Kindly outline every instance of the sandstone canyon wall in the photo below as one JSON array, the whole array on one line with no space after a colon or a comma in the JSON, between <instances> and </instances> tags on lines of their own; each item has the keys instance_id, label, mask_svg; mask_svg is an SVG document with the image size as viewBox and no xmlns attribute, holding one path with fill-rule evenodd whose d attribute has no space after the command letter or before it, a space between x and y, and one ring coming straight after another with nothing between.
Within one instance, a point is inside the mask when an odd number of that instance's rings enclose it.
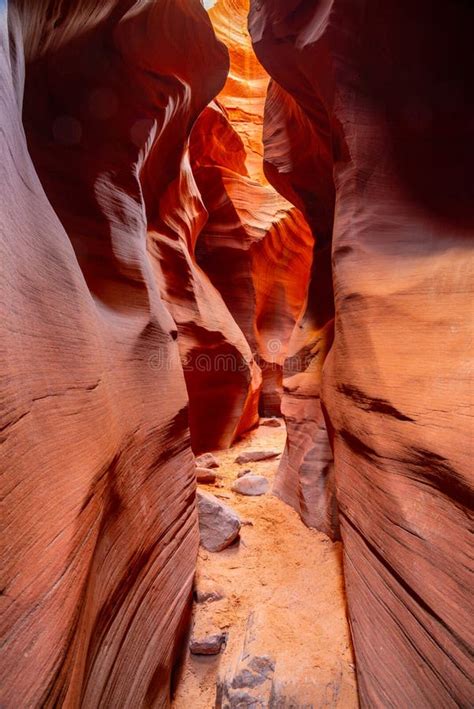
<instances>
[{"instance_id":1,"label":"sandstone canyon wall","mask_svg":"<svg viewBox=\"0 0 474 709\"><path fill-rule=\"evenodd\" d=\"M279 415L282 390L282 366L285 359L292 330L304 304L312 255L312 236L302 213L269 185L263 172L262 121L269 76L255 57L247 27L249 0L219 0L209 13L217 35L230 49L230 68L227 80L215 103L204 111L194 127L191 138L191 161L196 181L208 214L196 247L196 258L222 296L231 314L241 329L262 372L262 391L259 404L260 415Z\"/></svg>"},{"instance_id":2,"label":"sandstone canyon wall","mask_svg":"<svg viewBox=\"0 0 474 709\"><path fill-rule=\"evenodd\" d=\"M2 588L2 706L164 706L168 702L171 673L187 619L198 541L195 507L195 475L188 428L187 395L176 338L176 326L163 303L146 249L147 211L154 217L183 161L183 147L196 116L222 87L228 68L227 50L216 39L206 14L198 1L166 0L159 2L59 2L19 0L0 6L1 43L2 321L2 377L1 468L5 471ZM149 170L153 175L153 195L147 188Z\"/></svg>"},{"instance_id":3,"label":"sandstone canyon wall","mask_svg":"<svg viewBox=\"0 0 474 709\"><path fill-rule=\"evenodd\" d=\"M331 265L331 243L335 195L333 179L330 132L324 111L315 112L310 99L305 108L273 80L269 87L266 112L267 119L264 130L266 172L275 186L301 209L312 231L314 247L311 272L306 305L290 338L287 355L283 368L283 386L282 409L287 429L287 441L275 484L275 492L298 511L305 523L326 533L333 539L339 539L339 527L334 487L333 458L320 399L322 367L333 340L334 330L334 304ZM291 63L292 58L286 50L285 59L290 70L298 70Z\"/></svg>"},{"instance_id":4,"label":"sandstone canyon wall","mask_svg":"<svg viewBox=\"0 0 474 709\"><path fill-rule=\"evenodd\" d=\"M262 115L269 77L256 59L246 27L249 6L247 1L219 0L210 13L215 32L230 50L230 70L226 83L215 101L204 110L195 123L175 178L160 195L159 165L149 158L142 173L148 221L148 249L162 295L177 325L178 341L188 390L191 437L194 453L228 447L244 432L257 424L259 415L280 414L282 367L291 333L305 300L313 239L301 212L268 185L263 173Z\"/></svg>"},{"instance_id":5,"label":"sandstone canyon wall","mask_svg":"<svg viewBox=\"0 0 474 709\"><path fill-rule=\"evenodd\" d=\"M252 0L250 23L258 64L246 28L249 0L218 0L208 17L199 0L77 0L17 0L0 6L1 140L2 392L1 449L5 510L2 598L2 706L167 706L173 672L187 624L198 540L193 452L228 447L262 415L280 412L280 397L289 435L274 491L298 510L306 523L343 540L348 603L363 706L455 707L473 704L469 673L469 526L472 510L472 402L468 386L472 316L473 152L470 32L474 10L461 0L441 6L385 0Z\"/></svg>"},{"instance_id":6,"label":"sandstone canyon wall","mask_svg":"<svg viewBox=\"0 0 474 709\"><path fill-rule=\"evenodd\" d=\"M194 176L186 149L177 177L168 187L159 203L158 214L149 214L148 248L162 295L177 325L179 345L189 397L189 411L192 446L195 453L229 447L242 433L258 423L258 403L261 389L262 375L247 341L222 297L196 259L196 244L208 219L208 213ZM150 185L154 184L154 174L150 170L148 176ZM165 363L158 361L154 364L158 372Z\"/></svg>"},{"instance_id":7,"label":"sandstone canyon wall","mask_svg":"<svg viewBox=\"0 0 474 709\"><path fill-rule=\"evenodd\" d=\"M319 342L319 361L309 363L315 373L302 398L317 396L321 388L334 453L336 490L344 552L345 579L357 665L361 705L368 707L468 707L474 699L470 680L472 639L468 610L472 580L469 547L472 512L472 390L470 386L472 339L474 194L471 173L474 154L471 88L473 64L470 32L474 21L474 6L461 1L450 3L329 0L253 0L250 22L256 53L275 81L270 87L265 120L266 175L285 195L304 210L322 250L331 250L334 297L331 290L330 259L315 255L315 269L322 268L320 277L313 275L303 327L314 333L309 342ZM304 401L293 408L295 422L308 420ZM327 355L331 339L332 299L335 308L334 343ZM305 485L305 469L294 485ZM322 487L312 492L319 506ZM300 346L298 333L294 335L294 350ZM295 386L307 386L302 376Z\"/></svg>"},{"instance_id":8,"label":"sandstone canyon wall","mask_svg":"<svg viewBox=\"0 0 474 709\"><path fill-rule=\"evenodd\" d=\"M213 157L213 171L199 170L201 194L208 194L210 218L198 245L198 259L220 292L243 331L262 370L263 384L260 411L262 415L284 415L288 433L286 446L274 488L276 494L297 509L306 523L338 538L331 451L319 399L321 364L332 341L333 299L327 292L331 280L329 240L331 235L335 191L327 174L332 170L329 150L315 133L300 127L308 121L293 98L269 79L268 74L255 57L246 28L249 2L245 0L219 0L210 13L217 34L230 48L230 70L228 79L218 98L242 142L240 150L228 139L226 149ZM282 121L262 122L267 90L273 111L285 116ZM314 199L306 186L316 180L325 193L323 199ZM309 268L312 261L313 273L310 286L312 294L305 307ZM262 128L266 139L265 169L262 173L263 155ZM299 142L290 146L287 140L288 130ZM235 153L243 154L244 159L235 164ZM269 187L266 174L279 192ZM224 195L218 186L219 178L223 181ZM209 132L209 119L204 130L206 137ZM193 132L204 122L202 116ZM272 151L278 168L273 168ZM267 136L274 129L279 135Z\"/></svg>"}]
</instances>

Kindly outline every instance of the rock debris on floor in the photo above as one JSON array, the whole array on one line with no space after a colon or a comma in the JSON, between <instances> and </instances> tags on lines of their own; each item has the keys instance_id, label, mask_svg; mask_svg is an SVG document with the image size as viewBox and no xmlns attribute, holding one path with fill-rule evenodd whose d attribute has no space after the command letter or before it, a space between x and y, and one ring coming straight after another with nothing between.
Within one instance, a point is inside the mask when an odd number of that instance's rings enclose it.
<instances>
[{"instance_id":1,"label":"rock debris on floor","mask_svg":"<svg viewBox=\"0 0 474 709\"><path fill-rule=\"evenodd\" d=\"M279 463L276 457L284 448L286 432L283 426L260 426L231 449L215 453L223 488L217 493L214 486L199 484L199 490L212 494L235 513L241 521L240 534L226 549L215 553L200 547L194 594L193 627L172 704L173 709L211 709L219 707L271 709L335 707L352 709L358 707L352 652L345 612L340 543L334 544L323 534L305 527L293 510L271 494L271 485ZM268 493L253 497L235 493L231 487L248 476L237 478L242 469L235 456L248 456L249 451L252 455L252 476L263 476L269 487ZM271 452L273 457L259 460L256 452Z\"/></svg>"}]
</instances>

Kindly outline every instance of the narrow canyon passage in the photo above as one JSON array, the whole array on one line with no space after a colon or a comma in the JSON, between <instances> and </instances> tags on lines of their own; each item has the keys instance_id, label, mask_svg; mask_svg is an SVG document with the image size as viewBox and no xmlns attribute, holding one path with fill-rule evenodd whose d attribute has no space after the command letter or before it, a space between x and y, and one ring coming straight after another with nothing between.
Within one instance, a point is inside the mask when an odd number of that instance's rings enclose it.
<instances>
[{"instance_id":1,"label":"narrow canyon passage","mask_svg":"<svg viewBox=\"0 0 474 709\"><path fill-rule=\"evenodd\" d=\"M185 651L184 664L176 678L177 686L172 705L176 709L209 709L214 706L305 707L358 707L354 667L346 613L340 542L333 544L325 534L306 527L294 510L272 495L245 496L231 489L237 480L245 480L243 472L247 469L269 481L270 489L280 460L275 459L245 464L235 463L239 455L248 451L283 451L286 435L285 426L266 426L271 419L263 419L261 425L228 450L214 453L220 465L213 470L217 477L217 488L214 484L198 486L235 510L242 522L239 539L219 553L200 548L194 594L193 621L189 646Z\"/></svg>"},{"instance_id":2,"label":"narrow canyon passage","mask_svg":"<svg viewBox=\"0 0 474 709\"><path fill-rule=\"evenodd\" d=\"M198 557L189 645L176 678L175 709L223 707L315 706L354 707L358 705L354 664L347 620L340 545L315 529L307 528L296 512L268 493L274 491L298 510L308 508L309 522L330 533L335 526L316 516L306 497L313 490L297 493L287 491L288 467L306 458L305 443L301 441L301 421L291 430L288 443L284 419L260 419L260 427L241 434L228 451L212 451L220 466L213 471L216 482L198 484L216 507L223 504L241 519L240 535L231 545L217 552L202 546ZM229 77L214 103L202 113L190 134L190 161L208 217L195 245L196 260L220 293L242 332L261 371L262 383L257 412L264 416L281 416L283 389L308 367L311 356L301 357L296 349L296 357L284 373L291 335L305 306L315 241L304 215L270 185L264 171L263 123L269 76L257 60L247 28L249 4L246 0L218 0L209 12L217 37L227 45L230 55ZM222 360L213 357L207 377L199 374L196 358L185 373L191 402L191 435L196 453L209 441L209 416L215 415L215 401L209 402L208 417L202 418L212 380L235 380L234 358L228 351ZM318 401L315 407L320 429L319 437L326 436L326 452L317 456L331 476L331 455ZM238 455L250 451L275 452L279 457L239 465ZM266 486L264 495L243 494L234 488L239 481ZM178 339L189 340L189 324L182 328L171 297L168 302L178 325ZM202 518L201 501L199 505L201 536L215 533ZM153 254L162 244L161 234L153 239ZM199 409L195 420L192 414L194 404ZM216 183L216 175L223 181L221 190ZM202 362L210 350L201 350ZM280 485L274 482L279 469Z\"/></svg>"},{"instance_id":3,"label":"narrow canyon passage","mask_svg":"<svg viewBox=\"0 0 474 709\"><path fill-rule=\"evenodd\" d=\"M468 709L474 705L472 671L473 358L474 210L473 3L383 0L9 0L0 3L0 476L1 483L0 706L4 709L320 709Z\"/></svg>"}]
</instances>

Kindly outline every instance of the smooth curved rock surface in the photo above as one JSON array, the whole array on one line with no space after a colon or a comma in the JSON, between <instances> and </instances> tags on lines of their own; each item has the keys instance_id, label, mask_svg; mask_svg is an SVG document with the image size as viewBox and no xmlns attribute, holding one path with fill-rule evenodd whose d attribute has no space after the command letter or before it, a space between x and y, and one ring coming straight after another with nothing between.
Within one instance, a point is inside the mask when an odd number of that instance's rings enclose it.
<instances>
[{"instance_id":1,"label":"smooth curved rock surface","mask_svg":"<svg viewBox=\"0 0 474 709\"><path fill-rule=\"evenodd\" d=\"M149 216L148 248L162 295L177 325L179 345L190 402L189 411L193 452L228 448L242 433L258 423L258 404L262 380L262 375L247 341L220 293L197 262L195 251L197 241L207 220L207 211L192 171L187 150L183 157L178 177L171 183L160 201L159 214ZM153 172L149 171L147 178L153 184ZM167 363L158 363L157 370Z\"/></svg>"},{"instance_id":2,"label":"smooth curved rock surface","mask_svg":"<svg viewBox=\"0 0 474 709\"><path fill-rule=\"evenodd\" d=\"M244 162L246 173L253 180L261 184L267 184L263 166L263 144L262 137L264 109L269 79L268 74L258 60L253 50L248 28L249 0L217 0L209 12L210 18L217 36L229 48L230 62L230 69L225 85L218 98L219 102L224 109L229 120L242 141L245 155Z\"/></svg>"},{"instance_id":3,"label":"smooth curved rock surface","mask_svg":"<svg viewBox=\"0 0 474 709\"><path fill-rule=\"evenodd\" d=\"M0 7L2 227L1 231L2 303L2 378L1 467L6 473L2 565L2 706L167 706L170 677L187 623L199 534L195 506L195 471L189 436L186 388L176 340L176 327L161 299L146 251L147 219L140 176L148 165L154 175L153 210L170 180L178 174L190 122L222 86L228 60L199 1L53 3L16 1ZM181 49L186 37L192 38L185 56ZM167 363L157 371L154 362Z\"/></svg>"},{"instance_id":4,"label":"smooth curved rock surface","mask_svg":"<svg viewBox=\"0 0 474 709\"><path fill-rule=\"evenodd\" d=\"M252 496L259 496L268 492L269 486L268 480L264 476L248 474L236 480L232 487L233 491L243 495Z\"/></svg>"},{"instance_id":5,"label":"smooth curved rock surface","mask_svg":"<svg viewBox=\"0 0 474 709\"><path fill-rule=\"evenodd\" d=\"M301 164L288 181L298 200L306 201L301 189L306 184L310 205L325 204L334 186L336 194L332 246L335 313L334 343L322 370L323 401L330 424L351 626L356 654L360 698L363 706L455 707L472 705L471 665L469 544L472 504L472 398L469 387L470 327L472 320L472 237L474 226L472 111L472 96L465 93L473 68L470 32L474 13L471 3L381 2L254 0L250 21L257 56L283 89L292 96L293 113L275 111L270 95L267 107L266 155L278 182L288 185L283 166L304 135L308 145L320 143L323 173L310 180ZM318 218L309 220L317 238L325 232ZM318 328L329 327L326 312L314 321ZM286 140L282 120L286 116L293 120L286 123Z\"/></svg>"},{"instance_id":6,"label":"smooth curved rock surface","mask_svg":"<svg viewBox=\"0 0 474 709\"><path fill-rule=\"evenodd\" d=\"M197 242L196 259L222 296L229 310L241 329L262 372L262 389L259 401L259 415L279 415L282 391L282 368L292 330L304 304L312 253L312 238L306 222L299 211L269 185L263 170L262 121L269 76L255 57L247 27L249 0L217 0L209 12L216 34L229 49L230 69L226 83L215 101L201 114L193 130L190 144L191 162L194 174L208 217Z\"/></svg>"},{"instance_id":7,"label":"smooth curved rock surface","mask_svg":"<svg viewBox=\"0 0 474 709\"><path fill-rule=\"evenodd\" d=\"M339 539L339 525L335 500L332 455L320 402L321 373L325 358L332 344L334 309L332 288L331 247L335 197L330 121L324 106L316 106L307 87L296 98L290 93L296 76L304 74L303 61L287 42L280 42L277 53L265 52L265 42L260 42L258 52L267 69L282 85L273 80L269 83L263 132L265 173L272 184L303 213L312 232L312 264L306 304L293 330L282 358L282 385L281 412L285 418L288 433L286 447L274 485L274 492L298 511L305 523L326 533L334 540ZM312 66L308 71L307 84L324 82L324 71L315 71Z\"/></svg>"}]
</instances>

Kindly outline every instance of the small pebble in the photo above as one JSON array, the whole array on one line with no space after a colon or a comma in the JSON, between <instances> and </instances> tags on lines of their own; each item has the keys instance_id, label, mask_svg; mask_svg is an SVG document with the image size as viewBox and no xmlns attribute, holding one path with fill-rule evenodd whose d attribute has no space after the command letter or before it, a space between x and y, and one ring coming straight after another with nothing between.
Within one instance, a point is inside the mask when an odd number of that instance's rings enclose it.
<instances>
[{"instance_id":1,"label":"small pebble","mask_svg":"<svg viewBox=\"0 0 474 709\"><path fill-rule=\"evenodd\" d=\"M196 466L199 468L216 468L220 467L220 464L216 457L211 453L205 453L195 458Z\"/></svg>"},{"instance_id":2,"label":"small pebble","mask_svg":"<svg viewBox=\"0 0 474 709\"><path fill-rule=\"evenodd\" d=\"M222 632L200 637L192 636L190 642L190 653L198 655L215 655L219 654L226 640L226 633Z\"/></svg>"}]
</instances>

